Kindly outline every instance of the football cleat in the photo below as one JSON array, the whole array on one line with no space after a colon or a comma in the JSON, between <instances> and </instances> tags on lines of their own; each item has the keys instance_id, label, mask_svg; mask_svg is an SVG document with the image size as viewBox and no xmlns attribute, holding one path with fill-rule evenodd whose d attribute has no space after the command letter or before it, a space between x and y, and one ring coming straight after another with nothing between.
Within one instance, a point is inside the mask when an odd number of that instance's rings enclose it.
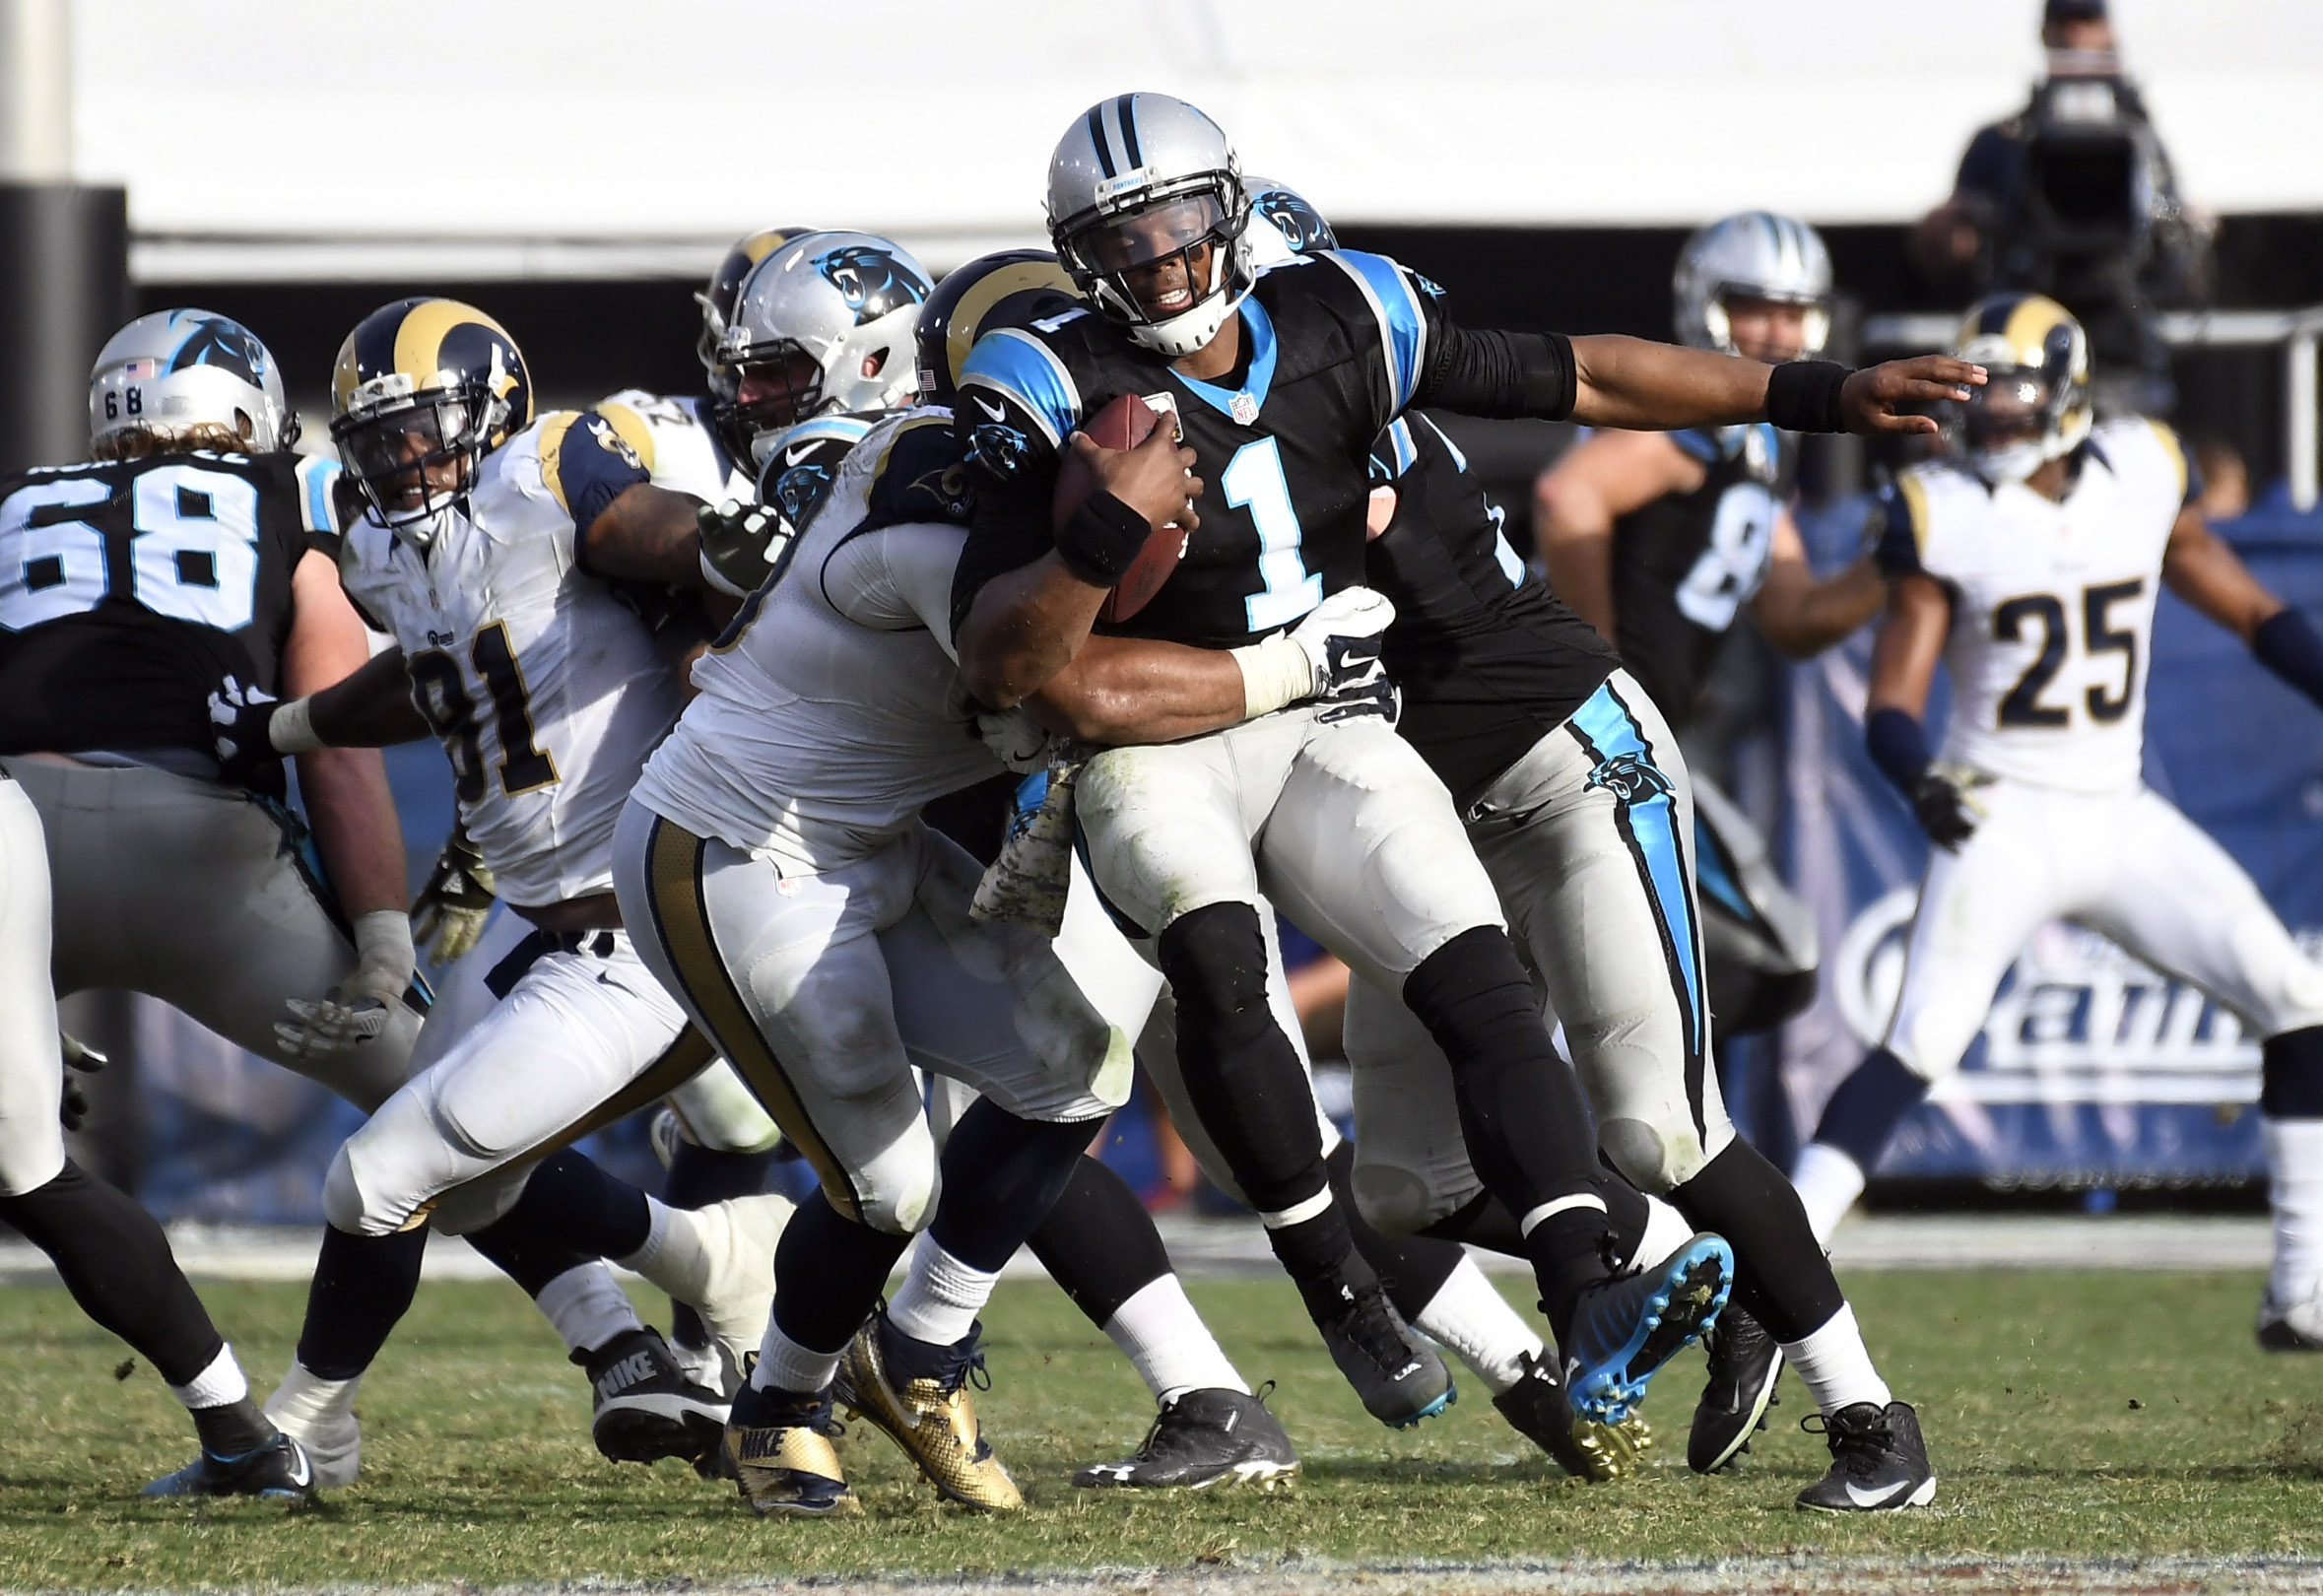
<instances>
[{"instance_id":1,"label":"football cleat","mask_svg":"<svg viewBox=\"0 0 2323 1596\"><path fill-rule=\"evenodd\" d=\"M720 1447L725 1467L716 1471L732 1474L744 1500L758 1515L850 1516L862 1513L862 1503L845 1482L843 1470L831 1441L844 1430L832 1418L830 1394L776 1393L747 1389L738 1396Z\"/></svg>"},{"instance_id":2,"label":"football cleat","mask_svg":"<svg viewBox=\"0 0 2323 1596\"><path fill-rule=\"evenodd\" d=\"M905 1339L889 1324L883 1308L863 1326L842 1356L833 1392L852 1418L865 1419L890 1436L944 1497L985 1511L1012 1511L1024 1507L1021 1492L982 1437L967 1386L972 1379L986 1388L978 1323L962 1341L943 1349L912 1348L940 1357L934 1372L897 1380L891 1350Z\"/></svg>"},{"instance_id":3,"label":"football cleat","mask_svg":"<svg viewBox=\"0 0 2323 1596\"><path fill-rule=\"evenodd\" d=\"M343 1489L355 1485L360 1475L362 1440L361 1424L352 1409L352 1396L336 1403L318 1404L296 1401L295 1382L314 1383L296 1363L290 1374L261 1410L281 1431L299 1443L311 1468L316 1489Z\"/></svg>"},{"instance_id":4,"label":"football cleat","mask_svg":"<svg viewBox=\"0 0 2323 1596\"><path fill-rule=\"evenodd\" d=\"M1778 1400L1774 1394L1785 1360L1776 1341L1754 1316L1737 1304L1731 1304L1702 1338L1708 1355L1708 1380L1694 1413L1689 1443L1688 1463L1695 1473L1713 1474L1750 1448L1750 1436L1766 1426L1766 1410Z\"/></svg>"},{"instance_id":5,"label":"football cleat","mask_svg":"<svg viewBox=\"0 0 2323 1596\"><path fill-rule=\"evenodd\" d=\"M2319 1291L2302 1299L2286 1304L2275 1300L2271 1289L2262 1299L2257 1314L2255 1332L2257 1343L2262 1350L2273 1352L2323 1351L2323 1291Z\"/></svg>"},{"instance_id":6,"label":"football cleat","mask_svg":"<svg viewBox=\"0 0 2323 1596\"><path fill-rule=\"evenodd\" d=\"M304 1450L297 1440L278 1430L272 1439L247 1452L225 1458L205 1451L184 1468L148 1484L140 1494L146 1497L168 1497L246 1496L275 1499L311 1500L316 1487L315 1473Z\"/></svg>"},{"instance_id":7,"label":"football cleat","mask_svg":"<svg viewBox=\"0 0 2323 1596\"><path fill-rule=\"evenodd\" d=\"M1735 1259L1724 1238L1702 1231L1657 1266L1627 1277L1603 1280L1583 1290L1574 1311L1564 1364L1565 1384L1576 1417L1604 1424L1618 1424L1643 1396L1649 1379L1660 1366L1715 1323L1731 1290Z\"/></svg>"},{"instance_id":8,"label":"football cleat","mask_svg":"<svg viewBox=\"0 0 2323 1596\"><path fill-rule=\"evenodd\" d=\"M1927 1505L1935 1496L1936 1483L1913 1408L1892 1400L1884 1409L1868 1402L1854 1404L1825 1418L1821 1424L1834 1461L1825 1477L1797 1496L1798 1508L1829 1511L1889 1511ZM1815 1433L1813 1416L1800 1427Z\"/></svg>"},{"instance_id":9,"label":"football cleat","mask_svg":"<svg viewBox=\"0 0 2323 1596\"><path fill-rule=\"evenodd\" d=\"M1088 1466L1075 1473L1073 1484L1080 1488L1177 1489L1199 1491L1218 1485L1252 1485L1265 1492L1293 1482L1300 1464L1287 1432L1259 1396L1220 1388L1191 1389L1162 1404L1140 1448L1125 1461Z\"/></svg>"},{"instance_id":10,"label":"football cleat","mask_svg":"<svg viewBox=\"0 0 2323 1596\"><path fill-rule=\"evenodd\" d=\"M743 1369L762 1344L771 1311L774 1249L796 1205L776 1193L727 1199L697 1210L667 1209L670 1222L691 1227L708 1262L708 1278L699 1301L691 1302L733 1372Z\"/></svg>"},{"instance_id":11,"label":"football cleat","mask_svg":"<svg viewBox=\"0 0 2323 1596\"><path fill-rule=\"evenodd\" d=\"M718 1393L687 1378L659 1332L649 1327L623 1333L594 1353L573 1353L572 1361L583 1365L591 1382L593 1401L592 1437L600 1453L610 1460L651 1463L670 1456L697 1463L718 1450L731 1412Z\"/></svg>"},{"instance_id":12,"label":"football cleat","mask_svg":"<svg viewBox=\"0 0 2323 1596\"><path fill-rule=\"evenodd\" d=\"M1642 1417L1632 1413L1614 1425L1579 1419L1573 1414L1552 1361L1536 1354L1525 1359L1526 1372L1516 1385L1493 1399L1493 1405L1515 1430L1546 1451L1567 1474L1594 1481L1605 1481L1634 1473L1652 1442L1652 1431Z\"/></svg>"},{"instance_id":13,"label":"football cleat","mask_svg":"<svg viewBox=\"0 0 2323 1596\"><path fill-rule=\"evenodd\" d=\"M1336 1310L1315 1322L1338 1368L1374 1419L1391 1428L1409 1428L1442 1411L1456 1400L1456 1386L1440 1356L1411 1334L1408 1326L1377 1284L1359 1290L1342 1287L1343 1300Z\"/></svg>"}]
</instances>

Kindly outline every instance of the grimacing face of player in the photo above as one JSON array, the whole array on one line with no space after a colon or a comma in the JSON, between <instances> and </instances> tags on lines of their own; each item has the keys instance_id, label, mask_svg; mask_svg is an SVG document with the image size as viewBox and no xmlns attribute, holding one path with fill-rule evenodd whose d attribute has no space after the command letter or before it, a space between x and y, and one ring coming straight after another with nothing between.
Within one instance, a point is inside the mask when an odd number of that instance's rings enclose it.
<instances>
[{"instance_id":1,"label":"grimacing face of player","mask_svg":"<svg viewBox=\"0 0 2323 1596\"><path fill-rule=\"evenodd\" d=\"M349 440L357 457L355 463L374 479L392 510L418 509L431 492L439 498L458 493L468 469L463 453L442 447L443 431L457 432L465 423L464 409L459 406L422 406L382 418Z\"/></svg>"},{"instance_id":2,"label":"grimacing face of player","mask_svg":"<svg viewBox=\"0 0 2323 1596\"><path fill-rule=\"evenodd\" d=\"M1729 323L1729 335L1738 353L1746 358L1767 364L1780 364L1798 359L1805 349L1808 306L1734 294L1723 300Z\"/></svg>"},{"instance_id":3,"label":"grimacing face of player","mask_svg":"<svg viewBox=\"0 0 2323 1596\"><path fill-rule=\"evenodd\" d=\"M1095 233L1088 247L1093 262L1100 271L1116 274L1147 316L1158 322L1187 311L1215 286L1215 246L1210 239L1221 218L1216 198L1205 194L1180 197L1112 223Z\"/></svg>"}]
</instances>

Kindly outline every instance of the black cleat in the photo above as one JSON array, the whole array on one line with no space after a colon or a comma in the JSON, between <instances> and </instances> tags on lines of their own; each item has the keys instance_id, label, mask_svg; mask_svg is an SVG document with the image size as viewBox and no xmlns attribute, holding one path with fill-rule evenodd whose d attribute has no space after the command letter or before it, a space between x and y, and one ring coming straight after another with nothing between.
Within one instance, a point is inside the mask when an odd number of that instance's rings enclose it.
<instances>
[{"instance_id":1,"label":"black cleat","mask_svg":"<svg viewBox=\"0 0 2323 1596\"><path fill-rule=\"evenodd\" d=\"M591 1354L574 1353L573 1361L586 1368L593 1394L592 1436L600 1453L610 1460L651 1464L663 1458L680 1457L700 1466L720 1456L730 1406L716 1392L687 1379L659 1332L649 1327L625 1333Z\"/></svg>"},{"instance_id":2,"label":"black cleat","mask_svg":"<svg viewBox=\"0 0 2323 1596\"><path fill-rule=\"evenodd\" d=\"M1299 1462L1287 1432L1259 1396L1216 1388L1188 1390L1162 1406L1136 1454L1120 1462L1088 1466L1075 1473L1073 1484L1083 1489L1109 1488L1205 1490L1215 1485L1252 1485L1265 1492L1294 1481Z\"/></svg>"},{"instance_id":3,"label":"black cleat","mask_svg":"<svg viewBox=\"0 0 2323 1596\"><path fill-rule=\"evenodd\" d=\"M1824 1430L1834 1461L1825 1477L1797 1496L1799 1508L1831 1511L1890 1511L1927 1505L1935 1496L1936 1483L1913 1408L1901 1402L1891 1402L1883 1409L1865 1401L1842 1409L1824 1420ZM1812 1430L1812 1421L1802 1421L1802 1429Z\"/></svg>"},{"instance_id":4,"label":"black cleat","mask_svg":"<svg viewBox=\"0 0 2323 1596\"><path fill-rule=\"evenodd\" d=\"M1457 1399L1450 1372L1434 1351L1417 1340L1377 1284L1359 1290L1342 1287L1343 1299L1333 1312L1315 1322L1335 1363L1372 1417L1391 1428L1409 1428L1438 1413Z\"/></svg>"},{"instance_id":5,"label":"black cleat","mask_svg":"<svg viewBox=\"0 0 2323 1596\"><path fill-rule=\"evenodd\" d=\"M1703 1339L1708 1356L1708 1379L1693 1416L1688 1454L1689 1467L1699 1474L1715 1473L1749 1450L1752 1433L1766 1427L1766 1410L1778 1401L1775 1392L1784 1360L1778 1344L1758 1320L1740 1305L1731 1303Z\"/></svg>"},{"instance_id":6,"label":"black cleat","mask_svg":"<svg viewBox=\"0 0 2323 1596\"><path fill-rule=\"evenodd\" d=\"M1732 1249L1722 1237L1703 1231L1657 1266L1626 1277L1600 1282L1583 1290L1573 1316L1564 1365L1565 1387L1577 1417L1618 1424L1643 1396L1650 1376L1666 1362L1715 1323L1730 1292L1734 1271Z\"/></svg>"},{"instance_id":7,"label":"black cleat","mask_svg":"<svg viewBox=\"0 0 2323 1596\"><path fill-rule=\"evenodd\" d=\"M188 1466L146 1485L140 1495L153 1497L247 1496L274 1499L310 1500L314 1494L314 1473L307 1457L298 1441L279 1431L271 1439L250 1451L227 1458L204 1451Z\"/></svg>"},{"instance_id":8,"label":"black cleat","mask_svg":"<svg viewBox=\"0 0 2323 1596\"><path fill-rule=\"evenodd\" d=\"M1537 1356L1526 1359L1526 1374L1515 1386L1493 1399L1493 1405L1516 1430L1541 1447L1569 1475L1594 1481L1611 1480L1633 1472L1652 1443L1652 1432L1643 1418L1633 1413L1615 1426L1575 1418L1551 1359Z\"/></svg>"}]
</instances>

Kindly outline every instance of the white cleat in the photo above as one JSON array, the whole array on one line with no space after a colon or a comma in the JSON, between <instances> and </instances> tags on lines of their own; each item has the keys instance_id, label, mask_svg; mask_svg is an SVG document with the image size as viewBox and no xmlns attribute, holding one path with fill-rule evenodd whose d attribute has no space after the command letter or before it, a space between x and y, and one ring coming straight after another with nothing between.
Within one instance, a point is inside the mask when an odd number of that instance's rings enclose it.
<instances>
[{"instance_id":1,"label":"white cleat","mask_svg":"<svg viewBox=\"0 0 2323 1596\"><path fill-rule=\"evenodd\" d=\"M362 1437L360 1422L351 1410L318 1421L299 1414L278 1410L271 1399L265 1409L268 1419L301 1445L311 1466L316 1488L339 1489L355 1485L360 1475Z\"/></svg>"},{"instance_id":2,"label":"white cleat","mask_svg":"<svg viewBox=\"0 0 2323 1596\"><path fill-rule=\"evenodd\" d=\"M728 1199L699 1210L670 1210L670 1224L688 1226L707 1269L697 1299L691 1301L728 1364L724 1377L710 1384L723 1390L747 1365L746 1359L760 1349L770 1316L773 1287L773 1257L776 1243L796 1205L776 1193Z\"/></svg>"},{"instance_id":3,"label":"white cleat","mask_svg":"<svg viewBox=\"0 0 2323 1596\"><path fill-rule=\"evenodd\" d=\"M2276 1302L2271 1291L2263 1297L2257 1313L2255 1332L2259 1346L2266 1351L2323 1351L2323 1284L2302 1299L2287 1304Z\"/></svg>"}]
</instances>

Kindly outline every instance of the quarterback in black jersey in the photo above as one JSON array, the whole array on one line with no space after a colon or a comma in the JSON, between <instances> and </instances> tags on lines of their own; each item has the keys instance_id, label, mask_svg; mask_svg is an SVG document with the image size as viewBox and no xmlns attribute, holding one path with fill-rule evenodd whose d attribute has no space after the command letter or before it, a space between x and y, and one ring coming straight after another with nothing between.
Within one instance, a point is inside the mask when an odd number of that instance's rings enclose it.
<instances>
[{"instance_id":1,"label":"quarterback in black jersey","mask_svg":"<svg viewBox=\"0 0 2323 1596\"><path fill-rule=\"evenodd\" d=\"M1973 368L1935 360L1866 372L1795 368L1771 384L1763 366L1635 342L1467 332L1446 320L1431 289L1380 257L1327 252L1252 281L1244 239L1251 210L1226 138L1194 107L1157 96L1126 96L1092 108L1062 143L1050 170L1051 236L1093 306L981 340L964 368L959 424L991 480L954 592L962 669L979 698L1010 705L1071 667L1111 585L1154 528L1173 521L1191 535L1184 566L1144 612L1110 630L1228 649L1254 645L1361 579L1369 449L1380 432L1413 404L1639 426L1722 424L1775 415L1798 426L1925 429L1896 404L1962 393ZM1178 997L1186 1083L1317 1316L1378 1297L1330 1200L1312 1121L1280 1111L1296 1055L1265 1010L1259 903L1270 898L1375 982L1401 993L1453 1062L1469 1151L1523 1233L1566 1365L1575 1410L1599 1419L1623 1417L1654 1367L1717 1314L1732 1265L1725 1242L1705 1235L1631 1283L1607 1279L1605 1198L1576 1082L1549 1045L1492 892L1440 783L1385 721L1386 696L1370 691L1161 748L1113 749L1091 761L1078 783L1079 821L1096 882L1120 918L1151 939ZM1102 453L1077 440L1100 487L1060 528L1050 519L1056 457L1082 417L1116 394L1171 393L1189 447Z\"/></svg>"}]
</instances>

